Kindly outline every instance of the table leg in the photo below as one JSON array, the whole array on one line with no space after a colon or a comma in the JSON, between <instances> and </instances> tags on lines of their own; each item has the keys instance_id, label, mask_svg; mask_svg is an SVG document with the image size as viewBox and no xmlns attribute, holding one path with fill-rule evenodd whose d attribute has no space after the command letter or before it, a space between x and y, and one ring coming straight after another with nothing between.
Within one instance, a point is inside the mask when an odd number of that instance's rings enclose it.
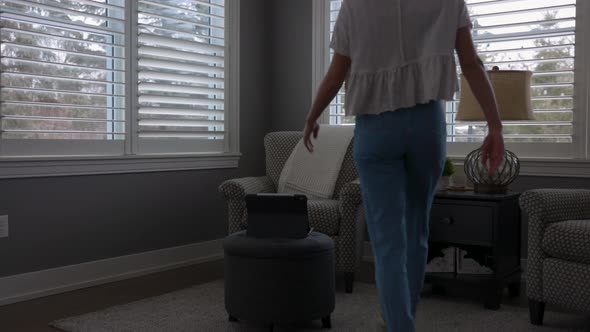
<instances>
[{"instance_id":1,"label":"table leg","mask_svg":"<svg viewBox=\"0 0 590 332\"><path fill-rule=\"evenodd\" d=\"M494 281L487 287L489 287L486 292L484 306L488 309L493 310L497 310L500 308L503 295L503 291L504 287L503 282L499 281Z\"/></svg>"},{"instance_id":2,"label":"table leg","mask_svg":"<svg viewBox=\"0 0 590 332\"><path fill-rule=\"evenodd\" d=\"M509 284L508 287L509 292L512 297L519 297L520 295L521 287L521 283L519 282L513 282Z\"/></svg>"}]
</instances>

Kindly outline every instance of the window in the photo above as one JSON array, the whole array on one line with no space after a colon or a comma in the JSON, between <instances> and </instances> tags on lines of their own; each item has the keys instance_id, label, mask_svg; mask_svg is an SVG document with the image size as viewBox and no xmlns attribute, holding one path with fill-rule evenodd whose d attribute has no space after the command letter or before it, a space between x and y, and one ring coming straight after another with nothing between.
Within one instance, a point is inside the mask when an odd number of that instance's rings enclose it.
<instances>
[{"instance_id":1,"label":"window","mask_svg":"<svg viewBox=\"0 0 590 332\"><path fill-rule=\"evenodd\" d=\"M590 34L590 25L580 18L588 14L590 6L575 0L466 0L474 26L473 35L478 52L488 69L498 65L501 69L529 70L534 72L532 91L536 120L529 122L504 122L506 146L522 158L589 158L586 149L590 128L586 120L588 116L588 67L587 58L588 42L579 36ZM485 136L485 123L455 122L458 100L446 104L448 131L448 155L463 156L480 146ZM329 105L329 124L341 124L353 122L344 116L343 92ZM315 9L321 14L321 6L329 7L324 17L329 23L330 34L338 14L342 0L330 0ZM331 56L326 42L326 60ZM318 27L328 27L317 23Z\"/></svg>"},{"instance_id":2,"label":"window","mask_svg":"<svg viewBox=\"0 0 590 332\"><path fill-rule=\"evenodd\" d=\"M339 125L354 124L354 118L345 116L344 93L344 86L343 89L339 92L337 96L331 103L329 109L329 123L332 125ZM330 40L331 40L334 27L343 0L330 0ZM330 48L329 53L330 60L332 59L334 51Z\"/></svg>"},{"instance_id":3,"label":"window","mask_svg":"<svg viewBox=\"0 0 590 332\"><path fill-rule=\"evenodd\" d=\"M178 150L190 152L198 143L199 151L219 151L223 149L225 104L224 100L225 72L225 60L224 13L223 0L193 1L139 0L139 18L138 22L139 38L139 66L138 71L139 79L138 122L139 150L147 152L164 152Z\"/></svg>"},{"instance_id":4,"label":"window","mask_svg":"<svg viewBox=\"0 0 590 332\"><path fill-rule=\"evenodd\" d=\"M225 155L237 153L237 56L228 51L238 40L238 1L209 0L0 0L1 68L0 157L81 156L141 156L190 154Z\"/></svg>"},{"instance_id":5,"label":"window","mask_svg":"<svg viewBox=\"0 0 590 332\"><path fill-rule=\"evenodd\" d=\"M85 149L101 153L122 153L126 135L125 92L126 55L125 50L125 10L123 1L119 0L106 3L87 1L82 2L32 1L2 1L2 11L0 15L1 57L1 148L2 155L35 154L50 154L59 151L58 146L78 154L85 150L80 141L88 141Z\"/></svg>"},{"instance_id":6,"label":"window","mask_svg":"<svg viewBox=\"0 0 590 332\"><path fill-rule=\"evenodd\" d=\"M576 0L523 0L501 1L481 1L467 0L473 24L473 38L480 57L489 69L496 66L506 70L528 70L533 72L532 91L534 112L536 120L528 122L504 122L505 140L511 150L516 150L519 156L562 157L571 157L576 156L575 141L580 139L576 134L574 113L585 110L577 105L575 99L575 86L579 83L576 76ZM481 144L486 133L486 123L467 123L455 122L455 116L458 106L458 100L446 104L449 140L451 152L458 154L462 154L471 149L474 143Z\"/></svg>"}]
</instances>

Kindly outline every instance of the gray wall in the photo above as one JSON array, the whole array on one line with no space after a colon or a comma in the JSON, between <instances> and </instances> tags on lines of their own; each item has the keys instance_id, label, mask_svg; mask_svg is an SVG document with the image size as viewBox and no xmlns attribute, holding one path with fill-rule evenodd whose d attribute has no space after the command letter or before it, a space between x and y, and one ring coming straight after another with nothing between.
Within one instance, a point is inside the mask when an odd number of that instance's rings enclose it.
<instances>
[{"instance_id":1,"label":"gray wall","mask_svg":"<svg viewBox=\"0 0 590 332\"><path fill-rule=\"evenodd\" d=\"M272 70L270 77L272 90L270 94L271 108L271 131L294 130L303 130L305 118L311 104L312 96L312 0L268 0L268 4L270 12L271 30L269 37Z\"/></svg>"},{"instance_id":2,"label":"gray wall","mask_svg":"<svg viewBox=\"0 0 590 332\"><path fill-rule=\"evenodd\" d=\"M228 178L264 174L264 155L262 140L270 125L268 91L269 54L267 41L266 0L244 0L241 11L241 151L243 155L238 169L70 177L0 180L0 213L10 214L10 238L0 240L0 277L90 261L216 239L226 235L227 220L225 203L217 190L219 184Z\"/></svg>"}]
</instances>

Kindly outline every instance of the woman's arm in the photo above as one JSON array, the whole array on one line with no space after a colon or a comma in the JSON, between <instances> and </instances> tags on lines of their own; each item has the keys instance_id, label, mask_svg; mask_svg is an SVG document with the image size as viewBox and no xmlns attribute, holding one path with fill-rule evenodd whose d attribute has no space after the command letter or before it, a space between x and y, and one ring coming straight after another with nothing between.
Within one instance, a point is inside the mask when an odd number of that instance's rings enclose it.
<instances>
[{"instance_id":1,"label":"woman's arm","mask_svg":"<svg viewBox=\"0 0 590 332\"><path fill-rule=\"evenodd\" d=\"M482 107L490 129L490 131L501 131L502 127L495 95L490 81L484 66L477 54L472 39L471 32L469 27L465 27L458 30L457 35L456 47L462 71L472 90L476 98Z\"/></svg>"},{"instance_id":2,"label":"woman's arm","mask_svg":"<svg viewBox=\"0 0 590 332\"><path fill-rule=\"evenodd\" d=\"M319 127L317 120L323 111L335 97L340 90L350 69L351 64L351 60L349 57L336 53L335 53L327 73L324 78L318 90L317 94L310 110L307 116L304 132L304 141L305 145L310 152L313 152L313 145L311 141L311 135L313 134L314 138L317 138Z\"/></svg>"},{"instance_id":3,"label":"woman's arm","mask_svg":"<svg viewBox=\"0 0 590 332\"><path fill-rule=\"evenodd\" d=\"M489 131L482 147L482 162L486 165L489 158L489 175L493 174L504 158L504 154L505 150L502 132L502 126L497 103L493 88L484 66L475 49L469 26L458 29L456 43L456 47L462 71L472 90L474 95L482 107L484 114L488 124Z\"/></svg>"}]
</instances>

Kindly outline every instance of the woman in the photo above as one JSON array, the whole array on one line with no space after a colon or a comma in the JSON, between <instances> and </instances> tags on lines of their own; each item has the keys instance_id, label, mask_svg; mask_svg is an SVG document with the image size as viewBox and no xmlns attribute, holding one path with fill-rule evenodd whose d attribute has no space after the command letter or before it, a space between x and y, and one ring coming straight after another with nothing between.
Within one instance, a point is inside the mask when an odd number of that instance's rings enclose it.
<instances>
[{"instance_id":1,"label":"woman","mask_svg":"<svg viewBox=\"0 0 590 332\"><path fill-rule=\"evenodd\" d=\"M446 123L441 101L452 99L458 87L454 51L457 51L462 70L485 114L489 130L482 147L484 157L482 161L489 164L489 172L494 173L503 157L504 149L501 123L494 93L482 62L478 57L472 40L470 19L464 0L344 0L334 30L330 46L336 52L306 120L304 142L309 151L313 152L312 136L317 139L319 130L317 119L337 94L346 79L346 114L356 116L354 147L354 157L359 174L369 236L375 258L376 279L381 308L389 332L414 332L416 308L424 278L428 247L428 219L437 182L442 173L446 152Z\"/></svg>"}]
</instances>

